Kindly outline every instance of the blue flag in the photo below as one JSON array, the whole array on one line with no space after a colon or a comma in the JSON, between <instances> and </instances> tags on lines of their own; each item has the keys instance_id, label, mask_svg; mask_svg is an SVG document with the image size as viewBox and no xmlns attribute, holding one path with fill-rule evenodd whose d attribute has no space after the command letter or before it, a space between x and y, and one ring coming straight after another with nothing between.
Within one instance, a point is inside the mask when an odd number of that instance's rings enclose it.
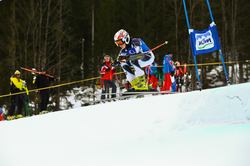
<instances>
[{"instance_id":1,"label":"blue flag","mask_svg":"<svg viewBox=\"0 0 250 166\"><path fill-rule=\"evenodd\" d=\"M190 30L190 34L191 45L193 56L200 54L202 54L212 52L216 50L220 50L221 48L217 31L216 27L214 23L210 24L209 28L202 31L192 30Z\"/></svg>"}]
</instances>

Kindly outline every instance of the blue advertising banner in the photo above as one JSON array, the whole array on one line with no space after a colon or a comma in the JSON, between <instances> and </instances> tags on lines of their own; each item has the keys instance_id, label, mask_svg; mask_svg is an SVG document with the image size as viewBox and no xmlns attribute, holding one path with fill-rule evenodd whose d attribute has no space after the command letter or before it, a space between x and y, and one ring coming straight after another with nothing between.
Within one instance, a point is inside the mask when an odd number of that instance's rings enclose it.
<instances>
[{"instance_id":1,"label":"blue advertising banner","mask_svg":"<svg viewBox=\"0 0 250 166\"><path fill-rule=\"evenodd\" d=\"M211 23L208 29L202 30L204 31L199 31L191 29L189 30L190 34L191 45L193 56L200 54L202 54L212 52L216 50L220 50L221 48L217 31L216 27L214 23Z\"/></svg>"}]
</instances>

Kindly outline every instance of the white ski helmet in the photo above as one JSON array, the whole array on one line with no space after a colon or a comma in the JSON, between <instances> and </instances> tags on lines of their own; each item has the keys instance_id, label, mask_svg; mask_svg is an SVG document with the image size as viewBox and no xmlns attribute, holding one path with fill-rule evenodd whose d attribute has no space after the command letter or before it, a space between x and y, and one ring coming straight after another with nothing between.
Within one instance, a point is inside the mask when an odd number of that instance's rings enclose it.
<instances>
[{"instance_id":1,"label":"white ski helmet","mask_svg":"<svg viewBox=\"0 0 250 166\"><path fill-rule=\"evenodd\" d=\"M121 45L125 43L125 44L129 44L130 40L130 36L129 35L125 30L122 29L118 31L114 36L114 40L115 44L119 47L119 45Z\"/></svg>"},{"instance_id":2,"label":"white ski helmet","mask_svg":"<svg viewBox=\"0 0 250 166\"><path fill-rule=\"evenodd\" d=\"M16 70L14 74L17 75L17 74L20 75L20 71L18 70Z\"/></svg>"},{"instance_id":3,"label":"white ski helmet","mask_svg":"<svg viewBox=\"0 0 250 166\"><path fill-rule=\"evenodd\" d=\"M181 65L180 64L177 60L175 63L175 64L177 67Z\"/></svg>"}]
</instances>

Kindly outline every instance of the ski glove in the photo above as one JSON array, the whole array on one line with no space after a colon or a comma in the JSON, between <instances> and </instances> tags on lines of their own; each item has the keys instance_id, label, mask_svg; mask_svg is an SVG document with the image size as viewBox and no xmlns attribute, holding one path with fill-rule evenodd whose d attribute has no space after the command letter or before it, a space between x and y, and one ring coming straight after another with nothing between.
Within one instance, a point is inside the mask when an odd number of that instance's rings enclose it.
<instances>
[{"instance_id":1,"label":"ski glove","mask_svg":"<svg viewBox=\"0 0 250 166\"><path fill-rule=\"evenodd\" d=\"M24 87L28 87L26 85L26 81L24 80L22 83Z\"/></svg>"},{"instance_id":2,"label":"ski glove","mask_svg":"<svg viewBox=\"0 0 250 166\"><path fill-rule=\"evenodd\" d=\"M112 72L116 72L116 69L115 68L111 69L114 71Z\"/></svg>"},{"instance_id":3,"label":"ski glove","mask_svg":"<svg viewBox=\"0 0 250 166\"><path fill-rule=\"evenodd\" d=\"M120 61L124 59L127 60L129 60L130 54L125 54L127 55L122 56L124 55L118 57L118 61L119 59Z\"/></svg>"},{"instance_id":4,"label":"ski glove","mask_svg":"<svg viewBox=\"0 0 250 166\"><path fill-rule=\"evenodd\" d=\"M117 66L121 63L117 60L115 60L112 65Z\"/></svg>"},{"instance_id":5,"label":"ski glove","mask_svg":"<svg viewBox=\"0 0 250 166\"><path fill-rule=\"evenodd\" d=\"M172 71L171 74L171 76L174 76L174 73L176 72Z\"/></svg>"},{"instance_id":6,"label":"ski glove","mask_svg":"<svg viewBox=\"0 0 250 166\"><path fill-rule=\"evenodd\" d=\"M106 72L109 72L111 68L108 68L107 67Z\"/></svg>"}]
</instances>

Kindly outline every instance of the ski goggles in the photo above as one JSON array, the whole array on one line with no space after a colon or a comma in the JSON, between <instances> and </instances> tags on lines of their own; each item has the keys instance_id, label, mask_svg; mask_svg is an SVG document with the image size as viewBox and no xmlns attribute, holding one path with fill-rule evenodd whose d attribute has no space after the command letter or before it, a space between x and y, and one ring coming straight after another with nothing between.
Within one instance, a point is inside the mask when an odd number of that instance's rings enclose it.
<instances>
[{"instance_id":1,"label":"ski goggles","mask_svg":"<svg viewBox=\"0 0 250 166\"><path fill-rule=\"evenodd\" d=\"M123 44L125 43L121 40L117 40L116 42L115 40L115 43L118 47Z\"/></svg>"},{"instance_id":2,"label":"ski goggles","mask_svg":"<svg viewBox=\"0 0 250 166\"><path fill-rule=\"evenodd\" d=\"M104 58L104 59L109 58L110 60L110 56L109 55L105 55Z\"/></svg>"}]
</instances>

